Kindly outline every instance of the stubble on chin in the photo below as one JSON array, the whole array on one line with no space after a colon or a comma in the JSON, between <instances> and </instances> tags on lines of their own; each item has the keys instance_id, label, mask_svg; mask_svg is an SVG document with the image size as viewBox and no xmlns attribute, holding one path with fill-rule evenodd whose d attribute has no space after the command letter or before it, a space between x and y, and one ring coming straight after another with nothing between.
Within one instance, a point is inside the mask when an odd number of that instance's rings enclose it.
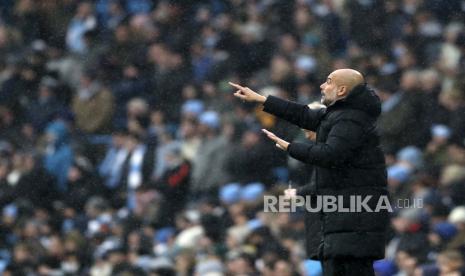
<instances>
[{"instance_id":1,"label":"stubble on chin","mask_svg":"<svg viewBox=\"0 0 465 276\"><path fill-rule=\"evenodd\" d=\"M333 102L330 100L329 100L323 96L322 95L321 101L320 99L321 104L326 105L324 106L329 107Z\"/></svg>"}]
</instances>

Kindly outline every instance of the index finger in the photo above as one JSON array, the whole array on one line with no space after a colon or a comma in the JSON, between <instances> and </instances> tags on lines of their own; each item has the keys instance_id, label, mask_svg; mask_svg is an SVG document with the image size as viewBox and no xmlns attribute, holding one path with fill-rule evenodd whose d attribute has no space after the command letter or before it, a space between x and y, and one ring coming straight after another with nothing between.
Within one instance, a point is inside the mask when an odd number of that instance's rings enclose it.
<instances>
[{"instance_id":1,"label":"index finger","mask_svg":"<svg viewBox=\"0 0 465 276\"><path fill-rule=\"evenodd\" d=\"M273 135L275 134L271 132L266 129L262 129L262 130L264 133Z\"/></svg>"},{"instance_id":2,"label":"index finger","mask_svg":"<svg viewBox=\"0 0 465 276\"><path fill-rule=\"evenodd\" d=\"M272 133L265 129L262 129L262 131L266 134L272 134Z\"/></svg>"},{"instance_id":3,"label":"index finger","mask_svg":"<svg viewBox=\"0 0 465 276\"><path fill-rule=\"evenodd\" d=\"M228 82L230 85L236 88L241 90L245 88L243 87L238 84L232 83L233 82Z\"/></svg>"}]
</instances>

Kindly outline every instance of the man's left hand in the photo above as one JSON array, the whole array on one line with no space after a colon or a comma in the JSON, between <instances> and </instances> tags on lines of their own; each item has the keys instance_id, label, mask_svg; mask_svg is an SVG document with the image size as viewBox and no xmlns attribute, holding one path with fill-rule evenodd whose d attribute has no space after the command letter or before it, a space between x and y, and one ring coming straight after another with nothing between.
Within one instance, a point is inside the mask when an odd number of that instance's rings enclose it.
<instances>
[{"instance_id":1,"label":"man's left hand","mask_svg":"<svg viewBox=\"0 0 465 276\"><path fill-rule=\"evenodd\" d=\"M286 151L290 143L278 137L273 133L265 129L262 129L262 131L266 134L268 138L272 140L276 143L276 147L280 148L282 150Z\"/></svg>"}]
</instances>

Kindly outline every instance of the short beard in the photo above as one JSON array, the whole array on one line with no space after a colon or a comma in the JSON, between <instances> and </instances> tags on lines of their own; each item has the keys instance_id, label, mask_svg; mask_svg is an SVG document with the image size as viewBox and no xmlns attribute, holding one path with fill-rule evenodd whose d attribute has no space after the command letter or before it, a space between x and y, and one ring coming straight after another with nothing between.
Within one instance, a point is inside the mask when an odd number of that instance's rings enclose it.
<instances>
[{"instance_id":1,"label":"short beard","mask_svg":"<svg viewBox=\"0 0 465 276\"><path fill-rule=\"evenodd\" d=\"M331 100L326 97L325 94L322 94L321 97L321 101L320 99L321 104L326 105L324 106L328 107L334 104L337 100L337 95L336 97L337 89L337 88L331 92L334 92L332 93L336 99Z\"/></svg>"},{"instance_id":2,"label":"short beard","mask_svg":"<svg viewBox=\"0 0 465 276\"><path fill-rule=\"evenodd\" d=\"M327 107L328 107L335 103L336 100L331 100L326 97L323 94L320 101L320 102Z\"/></svg>"}]
</instances>

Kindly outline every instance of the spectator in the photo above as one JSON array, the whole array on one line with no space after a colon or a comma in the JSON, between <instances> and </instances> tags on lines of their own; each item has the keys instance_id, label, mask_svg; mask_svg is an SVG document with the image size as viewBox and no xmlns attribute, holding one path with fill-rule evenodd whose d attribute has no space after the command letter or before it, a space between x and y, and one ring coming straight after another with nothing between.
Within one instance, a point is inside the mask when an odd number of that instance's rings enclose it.
<instances>
[{"instance_id":1,"label":"spectator","mask_svg":"<svg viewBox=\"0 0 465 276\"><path fill-rule=\"evenodd\" d=\"M465 133L462 127L463 123L463 116L459 115L464 113L465 107L465 97L463 91L457 90L461 88L453 88L449 90L444 90L439 94L439 99L441 103L450 113L449 121L448 122L448 126L450 126L452 134L452 140L457 141L460 143L463 143L463 137L465 137Z\"/></svg>"},{"instance_id":2,"label":"spectator","mask_svg":"<svg viewBox=\"0 0 465 276\"><path fill-rule=\"evenodd\" d=\"M36 39L39 39L41 36L41 30L43 26L41 26L41 19L37 8L37 4L31 0L18 0L14 10L14 18L18 23L18 27L20 28L21 32L24 36L25 43L30 43Z\"/></svg>"},{"instance_id":3,"label":"spectator","mask_svg":"<svg viewBox=\"0 0 465 276\"><path fill-rule=\"evenodd\" d=\"M52 210L54 200L58 200L58 192L56 186L56 181L42 166L38 157L37 153L30 151L16 152L14 158L18 166L19 164L18 171L12 171L11 174L17 174L16 184L10 183L10 185L14 190L11 199L16 201L27 200L31 204L37 208L43 208L47 210Z\"/></svg>"},{"instance_id":4,"label":"spectator","mask_svg":"<svg viewBox=\"0 0 465 276\"><path fill-rule=\"evenodd\" d=\"M219 186L228 182L228 177L224 169L227 153L225 150L228 144L225 138L220 135L220 118L217 112L207 111L200 115L199 119L200 127L200 133L202 136L203 143L199 146L198 153L193 162L192 181L192 193L197 196L209 194L215 195ZM210 167L210 164L215 164L215 167Z\"/></svg>"},{"instance_id":5,"label":"spectator","mask_svg":"<svg viewBox=\"0 0 465 276\"><path fill-rule=\"evenodd\" d=\"M104 179L104 183L107 189L111 190L115 189L119 186L122 177L122 173L123 165L128 156L128 152L125 147L127 135L127 131L124 129L118 129L113 132L112 137L112 141L99 167L99 172L100 176Z\"/></svg>"},{"instance_id":6,"label":"spectator","mask_svg":"<svg viewBox=\"0 0 465 276\"><path fill-rule=\"evenodd\" d=\"M95 28L97 24L97 20L93 13L93 6L91 2L87 1L82 1L84 2L79 3L75 14L73 18L69 23L67 32L66 37L66 43L69 50L74 53L81 54L85 53L87 49L86 48L84 42L84 33Z\"/></svg>"},{"instance_id":7,"label":"spectator","mask_svg":"<svg viewBox=\"0 0 465 276\"><path fill-rule=\"evenodd\" d=\"M103 196L104 194L103 186L100 180L97 176L92 170L92 166L89 161L82 157L76 157L69 169L67 176L68 186L68 192L64 199L65 204L69 207L75 209L79 214L84 210L84 206L88 198L95 195L99 196Z\"/></svg>"},{"instance_id":8,"label":"spectator","mask_svg":"<svg viewBox=\"0 0 465 276\"><path fill-rule=\"evenodd\" d=\"M112 85L112 93L114 97L115 103L114 126L118 128L124 127L125 120L127 111L126 108L126 104L135 98L142 98L147 97L149 88L148 81L143 74L140 67L135 64L127 64L123 69L123 78L117 82Z\"/></svg>"},{"instance_id":9,"label":"spectator","mask_svg":"<svg viewBox=\"0 0 465 276\"><path fill-rule=\"evenodd\" d=\"M76 94L73 98L72 104L73 110L76 116L76 126L83 132L87 134L99 134L108 132L111 128L111 120L114 109L114 104L112 94L97 80L96 71L87 71L81 78L81 82Z\"/></svg>"},{"instance_id":10,"label":"spectator","mask_svg":"<svg viewBox=\"0 0 465 276\"><path fill-rule=\"evenodd\" d=\"M58 84L56 80L50 77L44 77L41 81L39 88L37 99L33 100L30 104L27 111L28 113L28 119L32 122L32 126L38 131L41 132L43 129L56 113L63 108L61 104L58 100L55 95Z\"/></svg>"},{"instance_id":11,"label":"spectator","mask_svg":"<svg viewBox=\"0 0 465 276\"><path fill-rule=\"evenodd\" d=\"M226 165L228 168L228 172L231 177L231 181L247 184L253 182L271 183L274 179L271 179L271 168L274 164L266 161L271 159L271 151L262 138L260 128L256 127L256 128L245 131L240 142L229 156Z\"/></svg>"},{"instance_id":12,"label":"spectator","mask_svg":"<svg viewBox=\"0 0 465 276\"><path fill-rule=\"evenodd\" d=\"M388 100L384 101L382 106L383 112L380 118L380 122L381 136L384 138L382 143L388 153L395 152L408 145L415 145L423 147L427 141L423 142L425 135L424 130L424 110L422 110L422 102L417 90L418 78L418 73L414 71L408 71L402 75L400 87L402 89L391 96L388 96Z\"/></svg>"},{"instance_id":13,"label":"spectator","mask_svg":"<svg viewBox=\"0 0 465 276\"><path fill-rule=\"evenodd\" d=\"M144 143L143 138L139 134L129 133L125 143L125 145L128 155L123 165L121 178L121 182L118 188L118 193L127 200L127 205L130 210L135 207L134 203L135 190L142 185L148 182L152 173L154 158L154 151Z\"/></svg>"},{"instance_id":14,"label":"spectator","mask_svg":"<svg viewBox=\"0 0 465 276\"><path fill-rule=\"evenodd\" d=\"M67 183L67 177L68 171L72 164L74 153L70 145L68 128L63 121L54 121L49 123L45 131L47 141L47 145L44 162L46 170L57 179L57 190L62 193L64 193L68 190Z\"/></svg>"},{"instance_id":15,"label":"spectator","mask_svg":"<svg viewBox=\"0 0 465 276\"><path fill-rule=\"evenodd\" d=\"M174 226L174 219L175 215L183 210L189 190L190 183L191 165L182 157L179 145L174 144L170 144L165 156L166 160L166 168L161 178L154 183L154 187L164 196L164 204L160 207L164 215L161 220L165 226Z\"/></svg>"}]
</instances>

